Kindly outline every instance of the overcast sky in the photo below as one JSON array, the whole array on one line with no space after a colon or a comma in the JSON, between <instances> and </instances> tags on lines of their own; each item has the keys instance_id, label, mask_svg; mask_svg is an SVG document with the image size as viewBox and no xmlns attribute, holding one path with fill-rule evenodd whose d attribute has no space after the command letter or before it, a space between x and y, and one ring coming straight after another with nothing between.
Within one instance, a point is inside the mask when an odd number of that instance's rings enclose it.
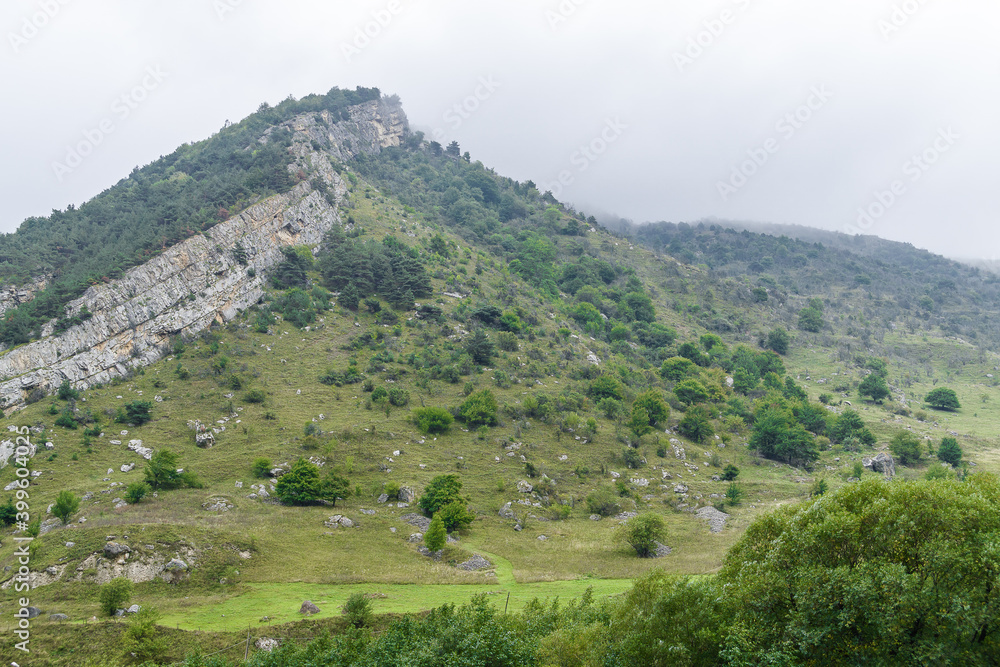
<instances>
[{"instance_id":1,"label":"overcast sky","mask_svg":"<svg viewBox=\"0 0 1000 667\"><path fill-rule=\"evenodd\" d=\"M339 87L373 86L401 96L412 126L461 143L462 149L503 175L534 182L585 212L608 212L637 221L694 221L710 217L800 224L906 241L953 257L1000 258L997 204L1000 146L1000 4L994 0L682 0L644 3L633 0L271 0L5 0L0 11L0 84L3 90L0 180L0 231L11 232L27 217L82 203L140 166L252 113L261 104Z\"/></svg>"}]
</instances>

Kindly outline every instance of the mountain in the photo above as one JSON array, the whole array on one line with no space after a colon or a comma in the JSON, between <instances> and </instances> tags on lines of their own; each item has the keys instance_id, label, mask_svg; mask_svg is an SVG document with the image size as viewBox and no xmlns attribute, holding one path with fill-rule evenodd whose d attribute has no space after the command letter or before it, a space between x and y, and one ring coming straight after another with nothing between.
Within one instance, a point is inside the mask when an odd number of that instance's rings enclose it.
<instances>
[{"instance_id":1,"label":"mountain","mask_svg":"<svg viewBox=\"0 0 1000 667\"><path fill-rule=\"evenodd\" d=\"M859 506L890 508L845 526L885 525L878 541L858 539L858 550L898 544L871 556L890 600L897 569L930 563L965 567L940 541L893 541L903 521L896 508L925 507L919 519L971 553L994 538L991 477L975 473L996 470L998 290L994 275L895 242L826 234L765 234L718 223L626 225L611 231L526 182L505 178L461 151L411 132L399 100L372 89L336 90L271 107L140 169L77 209L30 221L0 243L5 281L0 384L9 438L0 443L0 480L12 502L1 506L0 605L13 610L24 594L43 615L31 621L33 664L169 664L197 651L239 664L243 652L258 652L258 664L302 664L336 648L342 658L394 645L380 665L435 642L440 655L519 636L501 665L553 661L570 645L628 664L655 664L660 645L702 657L691 664L718 664L722 650L778 661L782 652L827 617L754 616L760 583L795 568L746 569L776 543L792 549L827 504L849 514ZM923 656L931 613L922 608L893 627ZM102 599L112 612L127 601L148 609L128 622L59 623L103 616ZM470 600L473 606L398 621L392 616ZM887 629L872 620L856 645L870 651ZM942 525L933 499L946 497L960 509ZM26 574L16 550L24 535L34 536ZM435 545L430 514L450 533L450 542ZM30 458L18 454L15 430L28 436ZM557 596L575 601L564 607L530 600ZM28 504L29 521L18 523L16 499ZM20 478L32 479L25 498L14 498ZM503 598L511 613L500 618L493 603ZM990 599L956 607L990 610ZM936 545L934 554L911 555L921 545ZM348 626L375 628L376 635L348 632ZM667 580L657 570L696 579ZM0 658L24 657L5 646Z\"/></svg>"}]
</instances>

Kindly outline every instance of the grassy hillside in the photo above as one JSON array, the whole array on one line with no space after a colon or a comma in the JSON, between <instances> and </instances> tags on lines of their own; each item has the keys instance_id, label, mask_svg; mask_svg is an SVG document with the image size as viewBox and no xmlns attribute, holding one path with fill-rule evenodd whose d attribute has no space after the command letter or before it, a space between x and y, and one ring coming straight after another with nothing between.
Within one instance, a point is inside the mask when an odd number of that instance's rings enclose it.
<instances>
[{"instance_id":1,"label":"grassy hillside","mask_svg":"<svg viewBox=\"0 0 1000 667\"><path fill-rule=\"evenodd\" d=\"M111 540L132 547L132 560L182 558L192 566L187 578L137 584L132 602L157 608L171 633L161 659L178 659L197 647L208 653L238 641L248 624L254 636L304 637L322 627L343 628L339 607L355 592L370 593L376 613L416 612L486 592L520 610L532 597L577 597L592 585L598 597L620 593L651 570L694 575L712 574L755 517L808 498L821 478L832 490L847 485L861 459L887 449L894 435L907 430L921 438L922 459L896 469L901 478L921 478L936 459L926 451L954 431L965 454L966 468L998 470L994 425L1000 420L995 353L922 316L885 277L898 271L881 260L772 237L679 227L675 239L649 238L651 248L598 227L544 195L413 137L406 146L341 167L352 187L344 208L345 234L332 236L317 257L291 253L267 301L230 324L174 345L173 355L128 379L62 399L54 395L4 419L3 426L35 426L31 518L40 517L63 489L85 499L67 527L56 527L33 541L31 569L61 580L32 590L32 603L43 610L39 664L82 664L83 658L120 653L115 621L99 621L95 644L79 645L77 631L47 622L48 613L66 613L73 625L97 615L101 571L89 557ZM377 500L392 483L421 492L437 475L457 473L475 519L436 560L420 554L403 517L420 509ZM338 277L334 248L369 242L415 260L430 279L430 296L390 295L376 283ZM331 506L293 507L274 502L273 480L254 478L251 463L259 456L286 470L301 457L349 479L351 495ZM180 466L198 477L203 487L160 491L140 502L116 507L127 485L143 480L148 463L125 447L135 438L151 449L177 452ZM764 456L752 446L755 419L787 412L790 430L808 406L822 417L800 436L813 454ZM411 416L417 408L442 407L461 417L461 404L486 388L499 405L493 426L456 421L447 434L422 433ZM643 560L615 534L624 512L650 512L664 518L669 555ZM877 404L857 394L875 359L883 359L891 396ZM875 436L871 445L833 435L837 419L852 407ZM923 405L922 397L943 384L956 390L963 408L945 413ZM972 312L974 285L960 276L942 311ZM152 421L138 426L113 421L124 405L150 400ZM661 400L669 415L636 429L635 401ZM817 332L799 330L800 311L818 297L822 323ZM779 357L760 346L779 326L791 333L787 351ZM716 506L730 515L717 534L694 510ZM308 630L292 624L306 598L322 609ZM194 419L217 430L213 448L196 447ZM712 479L735 465L741 503L726 502L731 482ZM617 507L595 521L593 501L602 489ZM454 567L477 553L494 566L478 573ZM746 385L729 386L746 362L761 371ZM0 568L17 567L10 537L0 547ZM749 261L768 247L774 262L758 272ZM692 436L687 417L701 413L708 431ZM691 359L675 377L662 369L678 358ZM14 609L15 592L3 589L0 598L4 612ZM350 529L325 523L339 513L358 524ZM0 471L0 488L16 478L12 464ZM349 287L357 292L357 309L343 305ZM477 337L495 349L483 361ZM298 269L305 271L305 290L294 287ZM271 498L249 498L264 483ZM937 260L918 267L933 278ZM394 404L378 390L396 390ZM508 502L514 517L499 516Z\"/></svg>"}]
</instances>

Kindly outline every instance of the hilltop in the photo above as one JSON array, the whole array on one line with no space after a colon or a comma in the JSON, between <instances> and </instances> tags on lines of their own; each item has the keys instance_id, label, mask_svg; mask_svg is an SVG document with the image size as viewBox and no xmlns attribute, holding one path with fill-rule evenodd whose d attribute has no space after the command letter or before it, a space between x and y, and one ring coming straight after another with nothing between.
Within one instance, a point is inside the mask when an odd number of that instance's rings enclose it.
<instances>
[{"instance_id":1,"label":"hilltop","mask_svg":"<svg viewBox=\"0 0 1000 667\"><path fill-rule=\"evenodd\" d=\"M47 664L76 664L105 651L120 655L115 622L98 623L99 643L84 646L76 629L46 620L54 612L78 622L99 615L98 592L117 575L136 582L132 602L157 609L172 641L155 657L167 661L233 644L246 632L291 641L345 626L339 609L353 592L369 594L377 613L415 612L482 593L510 593L514 610L539 597L617 594L654 569L685 575L714 574L755 517L878 475L869 459L895 450L900 433L912 435L918 450L893 461L898 478L961 477L974 469L996 471L998 287L994 276L900 244L871 239L801 240L703 224L658 224L611 232L534 187L496 174L453 143L444 147L410 131L399 101L367 89L335 91L283 103L141 169L77 210L31 220L4 242L15 299L7 304L3 330L21 332L0 355L6 429L31 426L31 518L39 520L31 557L32 602L45 613L36 628ZM469 518L435 560L419 550L429 522L419 504L437 477L456 474ZM114 227L132 240L114 250L116 260L79 265L59 259L63 239L94 237L98 210L115 210ZM281 481L301 459L338 488L324 500L299 506L277 502ZM618 525L648 511L666 524L658 558L642 558L618 536ZM165 450L194 478L157 488L136 503L125 500L127 488L149 480L155 456ZM47 512L62 490L83 500L67 526ZM204 204L175 210L167 235L147 233L146 223L180 200ZM940 386L955 390L960 410L936 410L924 400ZM955 438L963 451L955 466L937 466L944 438ZM12 526L0 545L0 567L16 568ZM11 493L17 465L8 445L0 482ZM295 623L303 599L321 608L309 624ZM878 378L886 389L875 401L858 393ZM13 614L15 594L7 578L0 605Z\"/></svg>"}]
</instances>

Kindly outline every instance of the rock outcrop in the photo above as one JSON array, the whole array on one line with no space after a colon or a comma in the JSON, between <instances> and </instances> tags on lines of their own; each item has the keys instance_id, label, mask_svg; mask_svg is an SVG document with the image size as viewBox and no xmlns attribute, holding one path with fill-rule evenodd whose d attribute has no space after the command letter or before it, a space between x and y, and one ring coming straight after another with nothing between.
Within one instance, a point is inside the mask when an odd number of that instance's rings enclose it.
<instances>
[{"instance_id":1,"label":"rock outcrop","mask_svg":"<svg viewBox=\"0 0 1000 667\"><path fill-rule=\"evenodd\" d=\"M86 306L93 316L58 335L53 335L54 321L43 327L42 339L0 353L0 403L6 413L23 406L34 391L51 391L65 380L81 390L128 374L132 369L155 363L167 353L171 336L192 335L215 323L231 320L262 297L268 270L283 260L281 246L317 245L332 226L340 223L338 208L348 189L329 158L345 160L360 152L376 153L383 148L400 144L408 125L399 105L382 100L350 107L351 120L333 119L328 112L305 113L282 124L294 131L292 172L304 171L311 176L286 193L260 201L202 234L195 235L108 283L93 286L66 306L67 313L74 316ZM325 183L325 194L313 188L311 182L318 178ZM245 253L240 262L233 251L239 245ZM14 294L28 298L27 287ZM268 132L260 140L267 142Z\"/></svg>"}]
</instances>

